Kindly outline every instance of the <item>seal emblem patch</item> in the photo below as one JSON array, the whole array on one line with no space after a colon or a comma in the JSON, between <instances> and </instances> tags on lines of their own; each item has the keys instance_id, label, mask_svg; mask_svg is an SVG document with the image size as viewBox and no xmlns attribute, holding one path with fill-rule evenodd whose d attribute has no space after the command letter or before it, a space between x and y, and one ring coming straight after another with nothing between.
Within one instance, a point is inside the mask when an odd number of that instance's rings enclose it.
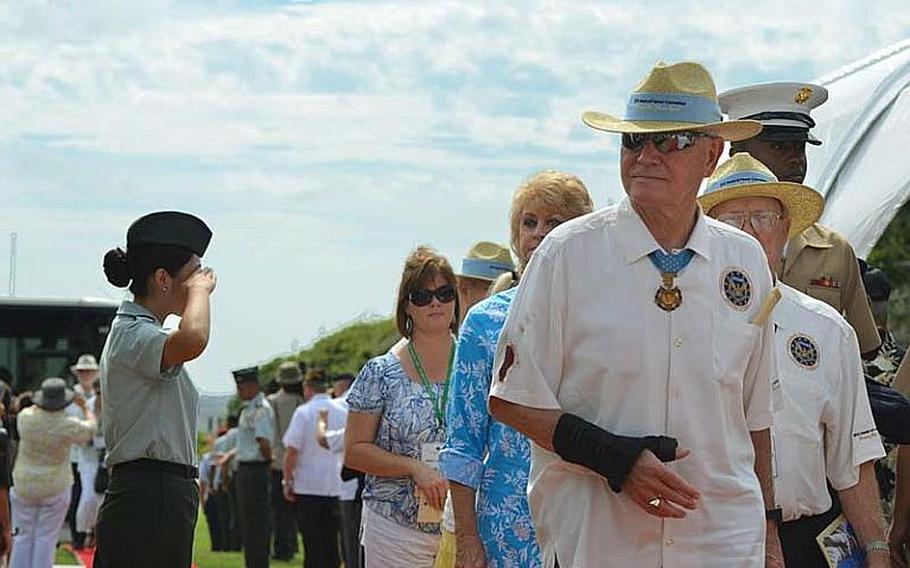
<instances>
[{"instance_id":1,"label":"seal emblem patch","mask_svg":"<svg viewBox=\"0 0 910 568\"><path fill-rule=\"evenodd\" d=\"M721 286L723 295L726 300L734 309L741 310L745 310L751 302L752 296L751 283L747 275L743 270L734 268L726 271L721 280Z\"/></svg>"},{"instance_id":2,"label":"seal emblem patch","mask_svg":"<svg viewBox=\"0 0 910 568\"><path fill-rule=\"evenodd\" d=\"M819 360L819 350L814 340L808 336L803 334L798 334L791 337L789 341L789 352L794 361L801 366L808 369L813 369L817 367Z\"/></svg>"}]
</instances>

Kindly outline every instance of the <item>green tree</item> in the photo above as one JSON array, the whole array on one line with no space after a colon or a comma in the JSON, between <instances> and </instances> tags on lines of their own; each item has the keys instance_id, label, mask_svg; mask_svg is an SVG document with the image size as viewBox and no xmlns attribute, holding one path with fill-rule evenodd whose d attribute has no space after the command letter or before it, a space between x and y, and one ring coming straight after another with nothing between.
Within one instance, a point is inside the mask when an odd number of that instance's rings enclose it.
<instances>
[{"instance_id":1,"label":"green tree","mask_svg":"<svg viewBox=\"0 0 910 568\"><path fill-rule=\"evenodd\" d=\"M886 229L869 256L869 264L884 269L892 283L892 293L888 308L889 327L904 347L910 342L910 202L907 202L901 209Z\"/></svg>"}]
</instances>

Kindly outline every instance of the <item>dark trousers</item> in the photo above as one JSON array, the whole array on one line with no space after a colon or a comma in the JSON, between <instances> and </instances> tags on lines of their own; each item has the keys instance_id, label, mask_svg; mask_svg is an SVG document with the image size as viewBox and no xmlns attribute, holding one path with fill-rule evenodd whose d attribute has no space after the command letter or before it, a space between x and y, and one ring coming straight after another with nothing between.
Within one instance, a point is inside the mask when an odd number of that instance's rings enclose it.
<instances>
[{"instance_id":1,"label":"dark trousers","mask_svg":"<svg viewBox=\"0 0 910 568\"><path fill-rule=\"evenodd\" d=\"M81 480L77 464L71 462L72 473L74 481L71 490L71 498L68 510L66 516L66 521L71 533L72 545L77 548L82 548L86 537L85 533L78 532L76 526L76 517L78 506L82 491Z\"/></svg>"},{"instance_id":2,"label":"dark trousers","mask_svg":"<svg viewBox=\"0 0 910 568\"><path fill-rule=\"evenodd\" d=\"M830 510L818 515L802 517L794 521L782 523L779 529L779 533L785 564L788 568L828 568L828 564L821 552L816 540L817 535L821 533L841 512L840 505L834 493L834 504Z\"/></svg>"},{"instance_id":3,"label":"dark trousers","mask_svg":"<svg viewBox=\"0 0 910 568\"><path fill-rule=\"evenodd\" d=\"M338 541L337 497L330 497L296 494L298 522L302 534L305 558L304 563L304 568L339 568Z\"/></svg>"},{"instance_id":4,"label":"dark trousers","mask_svg":"<svg viewBox=\"0 0 910 568\"><path fill-rule=\"evenodd\" d=\"M193 543L199 503L199 490L195 480L166 473L155 473L140 471L119 471L115 468L100 508L96 528L97 547L93 565L97 568L159 568L163 567L188 568L192 561Z\"/></svg>"},{"instance_id":5,"label":"dark trousers","mask_svg":"<svg viewBox=\"0 0 910 568\"><path fill-rule=\"evenodd\" d=\"M295 506L284 497L282 485L283 473L279 470L271 470L271 506L273 534L273 554L276 559L289 560L298 552Z\"/></svg>"},{"instance_id":6,"label":"dark trousers","mask_svg":"<svg viewBox=\"0 0 910 568\"><path fill-rule=\"evenodd\" d=\"M360 545L359 530L361 521L362 503L360 499L346 501L344 500L339 500L340 524L342 555L345 564L345 568L360 568Z\"/></svg>"},{"instance_id":7,"label":"dark trousers","mask_svg":"<svg viewBox=\"0 0 910 568\"><path fill-rule=\"evenodd\" d=\"M224 529L225 524L223 522L224 511L217 495L217 492L211 490L203 506L203 510L205 514L208 526L212 551L226 551L226 532Z\"/></svg>"},{"instance_id":8,"label":"dark trousers","mask_svg":"<svg viewBox=\"0 0 910 568\"><path fill-rule=\"evenodd\" d=\"M241 462L235 475L244 555L246 568L264 568L269 566L270 522L269 492L270 478L268 464L264 462Z\"/></svg>"},{"instance_id":9,"label":"dark trousers","mask_svg":"<svg viewBox=\"0 0 910 568\"><path fill-rule=\"evenodd\" d=\"M232 473L227 490L225 494L227 502L228 516L227 524L228 538L228 550L234 551L238 551L242 550L242 537L238 495L236 479L236 473Z\"/></svg>"}]
</instances>

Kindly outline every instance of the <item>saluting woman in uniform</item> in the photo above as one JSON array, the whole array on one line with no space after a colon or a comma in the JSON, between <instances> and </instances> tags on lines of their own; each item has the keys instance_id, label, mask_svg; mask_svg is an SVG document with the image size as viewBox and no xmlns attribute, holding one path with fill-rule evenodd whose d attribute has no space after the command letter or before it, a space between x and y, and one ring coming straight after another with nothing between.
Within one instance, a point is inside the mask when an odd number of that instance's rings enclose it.
<instances>
[{"instance_id":1,"label":"saluting woman in uniform","mask_svg":"<svg viewBox=\"0 0 910 568\"><path fill-rule=\"evenodd\" d=\"M111 479L101 507L96 530L97 546L94 561L95 568L140 567L189 567L192 561L193 538L199 502L196 460L198 394L182 364L200 356L208 343L210 326L210 296L217 283L212 269L201 267L200 259L211 240L211 231L199 218L180 212L157 212L141 217L128 228L126 251L116 247L104 256L104 274L114 286L129 288L135 299L122 302L111 327L100 361L102 389L104 395L103 420ZM177 330L164 330L161 325L170 313L182 316Z\"/></svg>"}]
</instances>

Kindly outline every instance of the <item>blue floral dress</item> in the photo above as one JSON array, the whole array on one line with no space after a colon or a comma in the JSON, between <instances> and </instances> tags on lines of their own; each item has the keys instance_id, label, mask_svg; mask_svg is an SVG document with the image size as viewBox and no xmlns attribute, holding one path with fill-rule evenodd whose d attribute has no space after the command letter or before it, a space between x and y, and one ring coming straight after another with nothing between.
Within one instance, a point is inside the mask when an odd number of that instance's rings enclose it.
<instances>
[{"instance_id":1,"label":"blue floral dress","mask_svg":"<svg viewBox=\"0 0 910 568\"><path fill-rule=\"evenodd\" d=\"M347 396L349 411L380 415L375 443L378 447L395 454L420 459L422 443L441 443L445 436L445 428L438 425L431 400L421 384L409 378L396 355L389 352L368 361L357 376ZM431 534L440 534L440 523L417 523L419 501L413 479L409 477L379 477L367 474L363 494L364 505L374 512L400 525ZM437 398L442 399L444 384L434 384Z\"/></svg>"},{"instance_id":2,"label":"blue floral dress","mask_svg":"<svg viewBox=\"0 0 910 568\"><path fill-rule=\"evenodd\" d=\"M462 326L458 342L446 418L447 437L440 455L440 466L444 475L450 480L475 489L477 493L476 509L479 535L483 542L489 568L538 568L542 565L541 554L533 527L526 493L530 463L530 445L529 440L512 428L493 419L488 412L487 403L496 346L509 309L517 289L513 288L484 300L470 310Z\"/></svg>"}]
</instances>

